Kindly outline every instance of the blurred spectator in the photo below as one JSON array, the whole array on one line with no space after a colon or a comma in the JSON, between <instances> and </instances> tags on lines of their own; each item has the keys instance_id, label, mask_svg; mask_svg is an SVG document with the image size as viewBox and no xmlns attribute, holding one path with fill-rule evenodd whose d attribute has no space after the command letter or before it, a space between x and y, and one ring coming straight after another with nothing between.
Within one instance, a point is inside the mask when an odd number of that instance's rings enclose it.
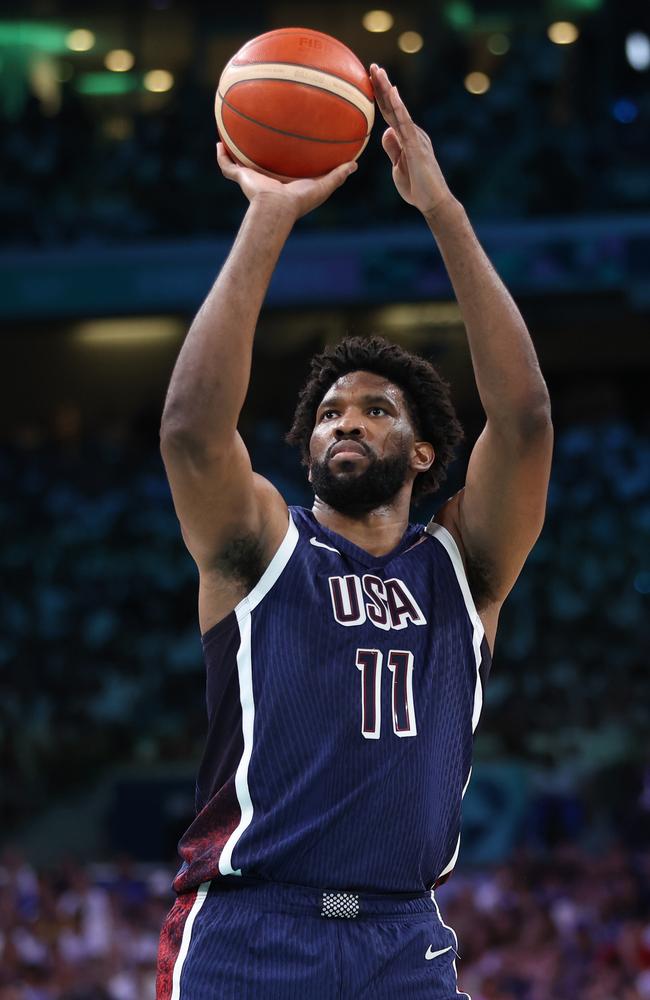
<instances>
[{"instance_id":1,"label":"blurred spectator","mask_svg":"<svg viewBox=\"0 0 650 1000\"><path fill-rule=\"evenodd\" d=\"M160 873L150 868L141 878L142 888L138 910L125 908L120 897L120 866L87 869L69 861L52 870L36 874L12 848L0 860L0 1000L153 1000L158 937L161 922L171 903L168 876L164 878L165 889L161 892ZM22 874L30 870L30 883L36 890L30 897L29 911L25 912L16 866L18 860Z\"/></svg>"}]
</instances>

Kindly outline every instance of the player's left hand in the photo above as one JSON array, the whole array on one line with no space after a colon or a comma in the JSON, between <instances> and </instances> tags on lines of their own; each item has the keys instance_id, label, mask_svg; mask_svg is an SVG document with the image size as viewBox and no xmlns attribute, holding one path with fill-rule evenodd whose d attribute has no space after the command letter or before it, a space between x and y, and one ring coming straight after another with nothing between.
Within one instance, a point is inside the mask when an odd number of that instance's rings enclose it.
<instances>
[{"instance_id":1,"label":"player's left hand","mask_svg":"<svg viewBox=\"0 0 650 1000\"><path fill-rule=\"evenodd\" d=\"M444 202L453 198L434 154L430 138L423 129L415 125L399 95L397 88L392 85L384 69L373 63L369 69L378 107L388 126L382 137L382 145L391 161L393 179L399 193L406 202L418 208L426 216L436 212Z\"/></svg>"},{"instance_id":2,"label":"player's left hand","mask_svg":"<svg viewBox=\"0 0 650 1000\"><path fill-rule=\"evenodd\" d=\"M228 179L237 182L250 202L259 197L273 200L294 215L294 221L321 205L357 168L357 162L348 162L319 177L280 181L234 161L221 141L216 145L217 161L224 176Z\"/></svg>"}]
</instances>

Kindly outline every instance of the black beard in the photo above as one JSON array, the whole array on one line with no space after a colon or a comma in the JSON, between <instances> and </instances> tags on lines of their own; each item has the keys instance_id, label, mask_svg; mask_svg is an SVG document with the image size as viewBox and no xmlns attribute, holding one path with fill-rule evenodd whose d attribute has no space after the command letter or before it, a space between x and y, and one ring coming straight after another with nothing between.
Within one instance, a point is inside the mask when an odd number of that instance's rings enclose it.
<instances>
[{"instance_id":1,"label":"black beard","mask_svg":"<svg viewBox=\"0 0 650 1000\"><path fill-rule=\"evenodd\" d=\"M311 465L311 486L317 496L332 508L343 514L356 516L365 514L391 501L404 484L408 467L408 454L404 452L386 459L370 458L367 469L359 474L344 472L335 476L331 471L326 460L322 462L313 461Z\"/></svg>"}]
</instances>

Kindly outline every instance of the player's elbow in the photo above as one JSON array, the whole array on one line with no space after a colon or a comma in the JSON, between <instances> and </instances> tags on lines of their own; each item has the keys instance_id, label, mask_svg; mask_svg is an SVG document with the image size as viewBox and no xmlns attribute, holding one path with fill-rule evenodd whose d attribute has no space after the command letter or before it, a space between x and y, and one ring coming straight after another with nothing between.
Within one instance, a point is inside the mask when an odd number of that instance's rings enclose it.
<instances>
[{"instance_id":1,"label":"player's elbow","mask_svg":"<svg viewBox=\"0 0 650 1000\"><path fill-rule=\"evenodd\" d=\"M530 400L529 404L522 416L522 428L524 435L529 437L552 436L553 431L550 396L544 385L544 390Z\"/></svg>"},{"instance_id":2,"label":"player's elbow","mask_svg":"<svg viewBox=\"0 0 650 1000\"><path fill-rule=\"evenodd\" d=\"M160 445L160 449L163 454L167 451L177 450L181 448L186 449L192 446L192 442L194 436L189 425L180 419L176 415L164 414L161 422L159 434Z\"/></svg>"},{"instance_id":3,"label":"player's elbow","mask_svg":"<svg viewBox=\"0 0 650 1000\"><path fill-rule=\"evenodd\" d=\"M550 396L544 381L540 379L540 384L529 390L520 399L514 412L510 414L510 430L524 443L545 438L552 436L552 424Z\"/></svg>"},{"instance_id":4,"label":"player's elbow","mask_svg":"<svg viewBox=\"0 0 650 1000\"><path fill-rule=\"evenodd\" d=\"M205 418L201 419L202 415L197 414L188 404L168 400L163 411L160 428L160 444L163 451L167 448L175 449L182 448L186 450L192 450L200 448L203 441L207 438Z\"/></svg>"},{"instance_id":5,"label":"player's elbow","mask_svg":"<svg viewBox=\"0 0 650 1000\"><path fill-rule=\"evenodd\" d=\"M496 416L492 413L488 419L488 423L496 434L518 452L527 449L532 445L541 442L553 442L553 430L550 401L548 394L544 388L544 392L530 394L518 401L516 406L510 407Z\"/></svg>"}]
</instances>

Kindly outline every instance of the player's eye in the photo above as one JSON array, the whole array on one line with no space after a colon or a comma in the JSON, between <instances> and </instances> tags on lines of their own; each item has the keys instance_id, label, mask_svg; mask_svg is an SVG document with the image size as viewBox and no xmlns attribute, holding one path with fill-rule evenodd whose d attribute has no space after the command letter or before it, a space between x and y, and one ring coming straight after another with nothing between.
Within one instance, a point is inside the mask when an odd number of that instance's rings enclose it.
<instances>
[{"instance_id":1,"label":"player's eye","mask_svg":"<svg viewBox=\"0 0 650 1000\"><path fill-rule=\"evenodd\" d=\"M328 420L332 417L336 415L336 411L332 410L325 410L321 415L321 420Z\"/></svg>"},{"instance_id":2,"label":"player's eye","mask_svg":"<svg viewBox=\"0 0 650 1000\"><path fill-rule=\"evenodd\" d=\"M377 406L370 408L371 415L376 416L384 415L388 412L382 407Z\"/></svg>"}]
</instances>

